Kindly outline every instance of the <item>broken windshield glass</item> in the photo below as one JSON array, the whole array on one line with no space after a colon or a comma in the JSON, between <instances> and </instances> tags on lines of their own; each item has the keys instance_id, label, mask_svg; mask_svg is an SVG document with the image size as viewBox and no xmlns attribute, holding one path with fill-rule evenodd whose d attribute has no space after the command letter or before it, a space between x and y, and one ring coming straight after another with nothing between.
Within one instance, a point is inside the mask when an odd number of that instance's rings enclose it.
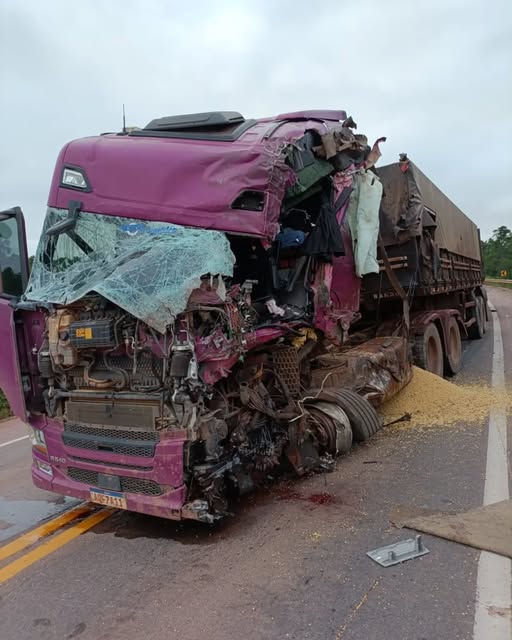
<instances>
[{"instance_id":1,"label":"broken windshield glass","mask_svg":"<svg viewBox=\"0 0 512 640\"><path fill-rule=\"evenodd\" d=\"M24 299L65 305L74 302L91 292L96 292L162 333L185 308L191 292L200 285L200 277L208 274L232 277L234 259L227 236L223 232L194 228L189 228L163 222L150 222L121 217L80 212L71 233L48 235L47 230L67 218L69 211L49 207Z\"/></svg>"}]
</instances>

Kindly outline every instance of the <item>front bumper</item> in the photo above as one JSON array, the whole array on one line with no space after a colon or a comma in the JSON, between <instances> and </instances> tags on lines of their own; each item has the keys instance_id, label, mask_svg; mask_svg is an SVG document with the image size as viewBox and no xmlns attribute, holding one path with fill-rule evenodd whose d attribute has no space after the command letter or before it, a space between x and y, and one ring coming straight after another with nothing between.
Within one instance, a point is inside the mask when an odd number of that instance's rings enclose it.
<instances>
[{"instance_id":1,"label":"front bumper","mask_svg":"<svg viewBox=\"0 0 512 640\"><path fill-rule=\"evenodd\" d=\"M128 510L149 515L170 519L179 520L188 516L182 514L182 508L185 504L186 486L171 490L159 496L146 496L139 494L125 493ZM54 477L50 478L33 464L32 469L32 476L35 486L48 491L52 491L59 494L74 497L86 501L90 500L90 489L94 487L72 480L53 466Z\"/></svg>"},{"instance_id":2,"label":"front bumper","mask_svg":"<svg viewBox=\"0 0 512 640\"><path fill-rule=\"evenodd\" d=\"M47 418L42 425L40 420L34 421L31 425L44 431L48 452L48 457L37 450L33 450L32 476L34 484L41 489L81 499L86 501L90 499L90 489L102 488L98 483L98 474L105 474L119 477L128 510L169 519L197 518L197 511L186 505L187 489L184 482L183 465L184 438L171 433L162 433L160 441L156 444L153 457L145 457L90 450L67 446L63 441L63 426L58 422ZM36 459L49 463L53 473L52 477L40 469L36 464Z\"/></svg>"}]
</instances>

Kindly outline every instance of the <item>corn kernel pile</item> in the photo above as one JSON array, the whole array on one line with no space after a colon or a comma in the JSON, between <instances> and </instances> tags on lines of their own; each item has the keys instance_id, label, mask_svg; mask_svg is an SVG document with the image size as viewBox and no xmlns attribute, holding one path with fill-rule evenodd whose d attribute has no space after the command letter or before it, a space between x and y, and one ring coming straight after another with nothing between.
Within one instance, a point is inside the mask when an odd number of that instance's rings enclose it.
<instances>
[{"instance_id":1,"label":"corn kernel pile","mask_svg":"<svg viewBox=\"0 0 512 640\"><path fill-rule=\"evenodd\" d=\"M507 413L512 413L512 394L511 390L492 388L485 384L456 384L414 366L414 374L410 383L393 398L378 409L386 424L407 414L411 414L411 420L397 423L397 427L406 428L418 426L442 426L475 424L480 423L487 418L492 407L501 407L506 409Z\"/></svg>"}]
</instances>

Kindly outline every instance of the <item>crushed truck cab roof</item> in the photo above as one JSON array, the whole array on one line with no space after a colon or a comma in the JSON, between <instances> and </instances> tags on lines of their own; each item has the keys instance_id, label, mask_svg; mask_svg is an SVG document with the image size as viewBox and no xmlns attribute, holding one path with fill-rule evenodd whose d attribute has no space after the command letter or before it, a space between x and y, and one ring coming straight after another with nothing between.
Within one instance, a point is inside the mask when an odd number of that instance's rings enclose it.
<instances>
[{"instance_id":1,"label":"crushed truck cab roof","mask_svg":"<svg viewBox=\"0 0 512 640\"><path fill-rule=\"evenodd\" d=\"M53 178L48 205L57 208L67 208L72 193L69 184L63 184L63 170L84 168L88 188L81 191L82 210L109 215L181 224L272 240L279 229L278 221L282 199L286 189L295 182L295 174L287 164L284 150L310 130L321 135L338 126L347 115L344 111L313 110L286 114L259 120L246 120L233 112L161 118L151 121L145 129L118 134L108 134L75 140L67 144L60 153Z\"/></svg>"}]
</instances>

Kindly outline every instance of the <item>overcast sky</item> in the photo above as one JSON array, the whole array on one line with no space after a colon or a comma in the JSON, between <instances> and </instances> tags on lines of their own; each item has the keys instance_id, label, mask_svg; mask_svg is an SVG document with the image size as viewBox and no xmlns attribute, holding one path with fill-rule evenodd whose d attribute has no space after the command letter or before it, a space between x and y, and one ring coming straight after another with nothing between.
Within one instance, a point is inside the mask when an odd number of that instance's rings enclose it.
<instances>
[{"instance_id":1,"label":"overcast sky","mask_svg":"<svg viewBox=\"0 0 512 640\"><path fill-rule=\"evenodd\" d=\"M387 135L380 164L394 161L403 150L480 226L484 238L500 225L512 225L512 0L351 0L259 0L245 1L103 0L76 2L53 0L0 0L0 209L20 204L26 215L30 252L34 250L41 227L53 168L59 150L69 139L120 129L122 104L126 104L127 124L141 126L158 116L214 110L236 110L250 118L307 108L344 108L370 138Z\"/></svg>"}]
</instances>

